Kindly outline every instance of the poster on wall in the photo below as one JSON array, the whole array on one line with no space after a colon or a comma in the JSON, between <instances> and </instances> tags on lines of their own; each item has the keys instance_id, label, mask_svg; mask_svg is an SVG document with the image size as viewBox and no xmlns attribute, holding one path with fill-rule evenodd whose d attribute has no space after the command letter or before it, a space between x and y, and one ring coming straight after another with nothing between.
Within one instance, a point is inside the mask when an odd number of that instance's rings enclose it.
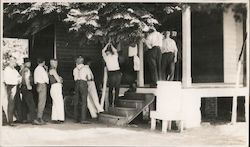
<instances>
[{"instance_id":1,"label":"poster on wall","mask_svg":"<svg viewBox=\"0 0 250 147\"><path fill-rule=\"evenodd\" d=\"M28 57L29 51L29 40L27 39L9 38L3 38L3 64L4 68L7 64L7 63L10 58L11 57L15 57L17 59L17 63L19 66L22 65L23 61L23 58Z\"/></svg>"}]
</instances>

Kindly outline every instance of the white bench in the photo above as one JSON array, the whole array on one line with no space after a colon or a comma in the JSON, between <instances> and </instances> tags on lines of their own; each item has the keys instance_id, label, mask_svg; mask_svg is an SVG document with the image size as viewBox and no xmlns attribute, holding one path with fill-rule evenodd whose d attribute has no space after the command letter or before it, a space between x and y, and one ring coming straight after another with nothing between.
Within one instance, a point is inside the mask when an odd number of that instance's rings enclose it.
<instances>
[{"instance_id":1,"label":"white bench","mask_svg":"<svg viewBox=\"0 0 250 147\"><path fill-rule=\"evenodd\" d=\"M183 103L182 97L182 93L181 82L169 81L158 81L157 85L156 100L156 111L152 111L150 112L151 124L151 130L155 130L156 126L156 120L162 120L162 132L165 133L169 130L171 129L171 121L179 121L178 126L178 127L181 133L183 130L183 124L184 122L182 108L182 101Z\"/></svg>"}]
</instances>

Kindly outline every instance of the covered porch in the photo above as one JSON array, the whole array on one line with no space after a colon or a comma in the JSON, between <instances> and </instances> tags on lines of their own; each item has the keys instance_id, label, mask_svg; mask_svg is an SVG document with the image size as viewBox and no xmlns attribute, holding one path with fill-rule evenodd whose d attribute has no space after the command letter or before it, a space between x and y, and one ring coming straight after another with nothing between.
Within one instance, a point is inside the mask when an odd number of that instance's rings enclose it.
<instances>
[{"instance_id":1,"label":"covered porch","mask_svg":"<svg viewBox=\"0 0 250 147\"><path fill-rule=\"evenodd\" d=\"M222 55L220 59L222 61L216 63L221 65L222 69L217 70L217 75L215 69L215 75L220 76L220 80L215 79L215 81L212 76L210 81L209 76L199 77L200 79L197 80L197 71L194 75L194 70L198 70L194 62L199 62L199 60L203 60L208 54L201 54L198 59L193 59L195 56L194 55L197 49L193 50L194 44L192 40L194 31L191 29L196 29L191 25L193 24L191 16L192 16L192 11L190 7L186 7L186 9L182 10L182 78L181 82L182 84L182 88L180 92L183 94L183 107L185 119L184 127L187 128L197 127L201 125L202 120L201 115L201 104L202 98L223 98L244 97L245 122L248 122L249 116L249 37L244 35L244 32L249 32L249 9L247 10L247 14L246 21L240 23L234 20L233 13L231 9L227 12L223 12L222 17L222 43L221 50ZM138 83L139 87L136 92L139 93L154 93L156 96L156 102L157 100L157 88L148 88L147 84L145 84L145 80L144 76L146 72L142 66L138 74ZM244 41L244 37L246 37L246 46L243 57L243 61L241 61L241 66L238 85L237 83L237 64L241 49ZM139 57L143 60L143 43L141 42L139 46ZM167 97L170 91L166 88L165 96ZM141 59L141 65L145 62L142 60ZM223 3L228 1L219 1ZM246 5L250 5L247 2ZM231 109L237 109L236 107ZM208 65L203 65L206 67ZM216 55L213 57L216 58ZM164 105L167 107L167 104Z\"/></svg>"}]
</instances>

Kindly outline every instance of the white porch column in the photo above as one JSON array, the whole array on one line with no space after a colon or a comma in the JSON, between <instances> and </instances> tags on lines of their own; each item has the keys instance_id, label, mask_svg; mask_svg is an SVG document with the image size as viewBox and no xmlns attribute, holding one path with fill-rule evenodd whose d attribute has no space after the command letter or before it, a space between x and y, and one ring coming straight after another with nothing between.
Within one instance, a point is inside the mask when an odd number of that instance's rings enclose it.
<instances>
[{"instance_id":1,"label":"white porch column","mask_svg":"<svg viewBox=\"0 0 250 147\"><path fill-rule=\"evenodd\" d=\"M140 40L138 49L139 51L140 65L140 69L138 73L137 80L138 78L138 85L139 87L143 87L144 85L144 55L143 46L143 42L144 41Z\"/></svg>"},{"instance_id":2,"label":"white porch column","mask_svg":"<svg viewBox=\"0 0 250 147\"><path fill-rule=\"evenodd\" d=\"M188 87L191 86L192 81L191 78L191 13L190 6L188 6L183 10L182 11L182 33L183 51L182 55L183 61L182 63L183 65L182 84L184 87Z\"/></svg>"},{"instance_id":3,"label":"white porch column","mask_svg":"<svg viewBox=\"0 0 250 147\"><path fill-rule=\"evenodd\" d=\"M249 90L250 88L250 84L249 86L250 80L249 76L250 72L249 74L250 66L250 60L249 57L250 59L249 54L250 56L249 42L250 41L249 37L250 39L249 34L250 36L249 31L249 24L250 26L249 21L250 21L249 18L250 20L249 16L250 18L249 2L247 4L247 11L246 26L247 37L246 40L246 85L248 88ZM248 121L249 117L249 101L250 95L248 90L248 94L245 99L245 113L246 111L245 116L246 121L248 124L249 119Z\"/></svg>"}]
</instances>

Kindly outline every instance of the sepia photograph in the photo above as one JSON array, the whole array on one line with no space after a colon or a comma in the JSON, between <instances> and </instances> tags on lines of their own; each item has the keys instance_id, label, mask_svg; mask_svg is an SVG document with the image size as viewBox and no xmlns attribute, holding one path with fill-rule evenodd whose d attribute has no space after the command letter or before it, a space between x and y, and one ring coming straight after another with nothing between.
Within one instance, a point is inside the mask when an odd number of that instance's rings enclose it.
<instances>
[{"instance_id":1,"label":"sepia photograph","mask_svg":"<svg viewBox=\"0 0 250 147\"><path fill-rule=\"evenodd\" d=\"M247 147L249 142L249 100L250 82L249 71L250 67L249 32L249 0L160 0L156 1L106 0L62 0L1 0L0 11L0 85L0 104L2 108L0 112L0 146L188 146L234 146Z\"/></svg>"}]
</instances>

